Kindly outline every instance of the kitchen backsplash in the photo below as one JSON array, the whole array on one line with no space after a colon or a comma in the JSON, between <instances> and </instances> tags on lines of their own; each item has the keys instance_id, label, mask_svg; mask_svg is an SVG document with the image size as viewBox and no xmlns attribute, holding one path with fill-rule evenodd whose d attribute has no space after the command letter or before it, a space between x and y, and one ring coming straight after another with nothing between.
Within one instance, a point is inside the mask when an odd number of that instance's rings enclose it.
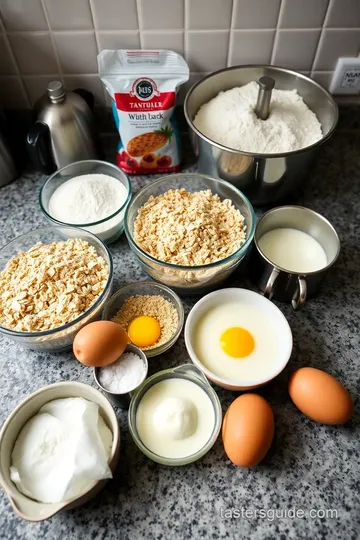
<instances>
[{"instance_id":1,"label":"kitchen backsplash","mask_svg":"<svg viewBox=\"0 0 360 540\"><path fill-rule=\"evenodd\" d=\"M231 65L253 63L272 64L294 69L310 75L327 88L338 56L357 56L360 51L360 0L0 0L0 107L21 109L31 107L44 90L49 81L58 78L63 80L67 88L83 87L93 91L99 106L109 103L97 74L97 53L104 48L163 48L175 50L185 56L192 73L188 86L209 72Z\"/></svg>"}]
</instances>

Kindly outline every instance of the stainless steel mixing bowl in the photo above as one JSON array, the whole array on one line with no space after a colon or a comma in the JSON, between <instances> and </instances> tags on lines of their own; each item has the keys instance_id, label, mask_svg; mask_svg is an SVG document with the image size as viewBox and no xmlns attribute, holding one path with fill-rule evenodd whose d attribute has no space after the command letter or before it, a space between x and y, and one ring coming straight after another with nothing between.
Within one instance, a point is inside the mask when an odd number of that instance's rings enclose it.
<instances>
[{"instance_id":1,"label":"stainless steel mixing bowl","mask_svg":"<svg viewBox=\"0 0 360 540\"><path fill-rule=\"evenodd\" d=\"M300 186L306 178L314 157L315 150L331 136L336 126L338 118L338 107L330 94L318 83L299 73L278 67L252 65L254 66L237 66L214 72L197 83L190 89L185 98L184 110L195 152L198 157L198 172L226 180L232 183L247 195L253 204L262 205L271 204L281 199ZM258 80L262 75L275 78L277 89L287 90L296 89L307 105L317 116L322 126L323 136L317 143L300 150L279 154L264 154L244 152L229 148L213 141L200 132L193 124L193 120L200 107L216 96L220 92Z\"/></svg>"}]
</instances>

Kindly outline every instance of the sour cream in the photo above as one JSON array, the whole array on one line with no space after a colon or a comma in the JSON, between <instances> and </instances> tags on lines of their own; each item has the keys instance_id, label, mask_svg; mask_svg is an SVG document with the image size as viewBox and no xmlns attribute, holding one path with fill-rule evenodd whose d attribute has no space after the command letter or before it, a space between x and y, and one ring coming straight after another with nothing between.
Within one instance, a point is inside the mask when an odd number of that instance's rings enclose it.
<instances>
[{"instance_id":1,"label":"sour cream","mask_svg":"<svg viewBox=\"0 0 360 540\"><path fill-rule=\"evenodd\" d=\"M148 390L139 403L136 416L136 425L139 437L148 449L159 456L167 458L182 458L192 455L205 446L212 434L215 423L215 412L210 399L203 389L196 384L188 380L180 378L173 378L160 381Z\"/></svg>"},{"instance_id":2,"label":"sour cream","mask_svg":"<svg viewBox=\"0 0 360 540\"><path fill-rule=\"evenodd\" d=\"M112 442L112 434L99 413L98 405L82 398L67 398L52 401L43 406L23 427L15 443L11 458L10 476L20 492L29 497L43 503L55 503L65 501L76 497L91 487L95 481L105 478L111 478L112 474L108 464L111 452Z\"/></svg>"}]
</instances>

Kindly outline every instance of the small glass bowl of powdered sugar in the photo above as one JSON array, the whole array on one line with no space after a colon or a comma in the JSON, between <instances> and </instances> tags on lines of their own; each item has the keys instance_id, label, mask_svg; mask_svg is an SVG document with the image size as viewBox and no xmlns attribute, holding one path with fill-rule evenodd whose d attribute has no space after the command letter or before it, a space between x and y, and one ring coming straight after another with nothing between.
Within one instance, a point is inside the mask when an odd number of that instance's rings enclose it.
<instances>
[{"instance_id":1,"label":"small glass bowl of powdered sugar","mask_svg":"<svg viewBox=\"0 0 360 540\"><path fill-rule=\"evenodd\" d=\"M147 358L144 352L134 345L129 344L118 360L113 363L103 367L94 367L94 377L95 381L100 388L106 395L111 402L121 408L128 408L134 391L143 383L147 376L148 370L148 365Z\"/></svg>"},{"instance_id":2,"label":"small glass bowl of powdered sugar","mask_svg":"<svg viewBox=\"0 0 360 540\"><path fill-rule=\"evenodd\" d=\"M131 198L131 184L126 174L113 164L97 160L85 160L72 163L58 170L46 180L41 189L39 198L42 211L51 224L76 226L91 232L108 244L117 240L124 230L124 217L126 208Z\"/></svg>"}]
</instances>

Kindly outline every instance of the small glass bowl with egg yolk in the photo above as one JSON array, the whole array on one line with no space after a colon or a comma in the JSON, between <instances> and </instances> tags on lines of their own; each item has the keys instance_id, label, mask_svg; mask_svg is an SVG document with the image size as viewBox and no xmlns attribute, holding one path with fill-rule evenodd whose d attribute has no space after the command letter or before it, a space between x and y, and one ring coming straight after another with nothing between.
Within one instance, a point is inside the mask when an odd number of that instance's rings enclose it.
<instances>
[{"instance_id":1,"label":"small glass bowl with egg yolk","mask_svg":"<svg viewBox=\"0 0 360 540\"><path fill-rule=\"evenodd\" d=\"M177 367L160 371L145 380L143 384L137 389L132 397L128 413L128 421L130 433L136 445L150 459L158 463L171 466L179 466L189 464L203 457L212 447L216 441L221 429L222 421L222 409L218 396L204 375L193 364L185 364ZM151 400L146 400L157 386L165 383L173 383L172 388L178 393L177 402L181 391L181 383L195 386L194 396L202 396L202 401L196 403L197 410L195 414L197 419L199 431L197 434L193 432L187 433L185 428L179 440L172 441L172 451L171 447L171 440L168 448L166 444L166 433L162 430L157 435L156 430L160 428L156 417L158 410L154 408L154 415L151 411ZM149 447L155 442L157 446L160 441L163 449L168 449L173 453L179 448L180 457L172 457L161 451ZM184 401L191 401L193 392L187 392ZM167 419L171 422L171 428L177 420L171 417L170 411ZM161 388L156 398L165 397L165 391ZM168 435L173 436L177 438L177 434L173 432ZM140 418L145 409L146 417ZM200 435L196 441L196 435Z\"/></svg>"},{"instance_id":2,"label":"small glass bowl with egg yolk","mask_svg":"<svg viewBox=\"0 0 360 540\"><path fill-rule=\"evenodd\" d=\"M185 343L189 356L196 367L201 370L210 381L224 388L235 391L249 390L264 385L276 377L286 367L291 355L293 342L291 329L284 315L275 304L260 294L246 289L236 288L229 288L210 293L197 302L189 313L184 330Z\"/></svg>"},{"instance_id":3,"label":"small glass bowl with egg yolk","mask_svg":"<svg viewBox=\"0 0 360 540\"><path fill-rule=\"evenodd\" d=\"M131 321L126 329L130 340L133 344L143 350L148 358L156 356L163 353L175 344L182 330L184 323L184 310L182 302L176 293L166 286L155 282L147 281L141 281L124 285L115 293L112 296L106 304L102 316L102 320L112 320L118 313L124 304L130 297L139 296L160 296L169 302L177 312L178 320L177 326L174 331L167 340L162 342L158 345L155 343L161 339L161 331L160 322L155 317L140 313ZM152 348L145 348L154 345Z\"/></svg>"}]
</instances>

